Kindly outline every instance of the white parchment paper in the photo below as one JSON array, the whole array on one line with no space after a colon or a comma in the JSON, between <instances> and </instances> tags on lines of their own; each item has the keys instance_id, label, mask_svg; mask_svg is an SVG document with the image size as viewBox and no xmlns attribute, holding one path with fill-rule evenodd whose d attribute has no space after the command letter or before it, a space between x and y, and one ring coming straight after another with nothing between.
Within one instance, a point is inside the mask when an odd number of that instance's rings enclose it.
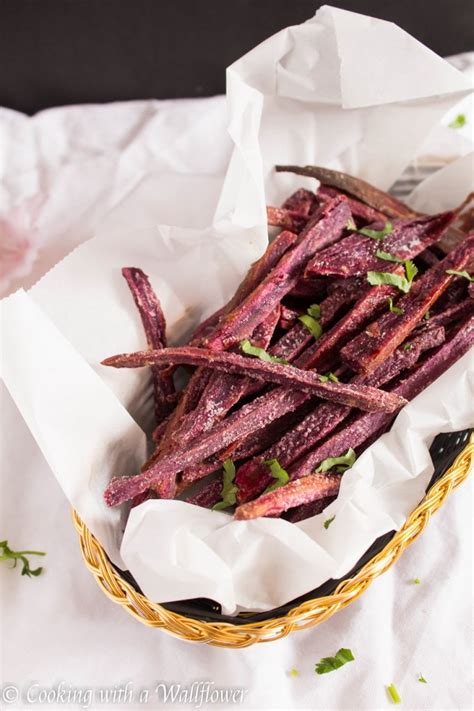
<instances>
[{"instance_id":1,"label":"white parchment paper","mask_svg":"<svg viewBox=\"0 0 474 711\"><path fill-rule=\"evenodd\" d=\"M196 136L186 134L167 150L166 164L173 167L174 207L169 214L177 214L190 186L195 189L189 221L151 227L137 217L138 230L123 229L117 236L120 214L45 275L28 293L20 291L2 302L2 365L5 382L71 503L101 541L114 562L129 568L146 594L156 601L200 597L216 599L230 615L241 609L265 610L283 603L348 570L378 535L399 527L422 496L432 471L427 447L437 432L455 430L472 425L473 363L469 353L401 412L391 432L374 444L344 477L339 497L324 514L293 526L278 518L236 523L225 513L211 512L176 501L150 501L132 511L121 541L125 512L107 510L100 495L113 474L135 473L144 456L145 438L140 425L147 428L151 411L149 379L145 370L120 372L97 365L104 356L143 347L142 329L120 270L123 265L140 266L149 274L167 315L172 341L178 341L200 320L230 296L248 266L266 247L265 202L276 203L306 180L272 173L274 163L321 164L347 170L386 188L400 175L430 133L470 90L469 80L393 24L324 6L308 23L279 32L228 69L229 133L233 148L212 221L205 223L212 199L205 199L199 213L199 180L194 181L189 156ZM469 190L466 150L462 159L417 191L417 204L447 207ZM183 162L183 192L175 169L180 157ZM203 189L212 196L216 181L204 180ZM328 530L322 526L324 518L337 514Z\"/></svg>"}]
</instances>

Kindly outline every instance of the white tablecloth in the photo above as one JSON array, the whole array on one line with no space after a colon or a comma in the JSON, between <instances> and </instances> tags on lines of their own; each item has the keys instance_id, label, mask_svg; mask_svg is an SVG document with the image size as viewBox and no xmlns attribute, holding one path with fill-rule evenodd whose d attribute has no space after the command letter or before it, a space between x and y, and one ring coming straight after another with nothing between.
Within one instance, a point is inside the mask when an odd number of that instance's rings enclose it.
<instances>
[{"instance_id":1,"label":"white tablecloth","mask_svg":"<svg viewBox=\"0 0 474 711\"><path fill-rule=\"evenodd\" d=\"M0 708L103 708L101 690L116 687L115 706L121 686L126 688L127 708L162 708L163 686L157 696L154 690L161 682L184 693L196 681L209 680L213 688L242 688L242 709L381 709L391 707L384 687L395 682L406 709L470 709L472 704L472 676L470 656L472 645L472 486L469 482L453 494L422 536L389 572L377 580L358 601L320 626L279 641L238 651L219 649L183 642L140 625L102 594L82 562L67 503L3 384L0 393L2 436L0 454L2 538L7 538L13 547L47 550L44 575L28 579L0 565L2 654L0 667L3 698ZM53 110L31 120L5 110L0 116L0 125L7 153L1 198L3 215L14 229L8 237L10 279L2 274L3 289L31 284L75 245L92 236L94 229L117 230L148 225L157 220L192 225L194 217L192 197L186 214L176 215L166 199L173 171L165 156L154 156L151 150L153 131L168 131L170 143L179 138L180 120L193 111L196 142L208 162L199 183L205 182L209 216L212 212L230 149L225 133L225 111L222 97L194 102L155 102ZM313 667L321 657L332 655L341 647L351 648L356 660L330 675L317 676ZM179 167L183 174L196 168L197 157L185 155ZM176 702L173 708L189 708L199 703ZM62 131L50 133L59 118ZM39 204L33 197L40 192L46 200ZM287 673L294 667L300 672L295 678ZM206 706L219 709L233 704L216 704ZM187 192L192 196L192 179L188 179ZM418 683L419 672L429 683ZM14 210L22 207L22 219ZM39 703L48 693L50 701Z\"/></svg>"}]
</instances>

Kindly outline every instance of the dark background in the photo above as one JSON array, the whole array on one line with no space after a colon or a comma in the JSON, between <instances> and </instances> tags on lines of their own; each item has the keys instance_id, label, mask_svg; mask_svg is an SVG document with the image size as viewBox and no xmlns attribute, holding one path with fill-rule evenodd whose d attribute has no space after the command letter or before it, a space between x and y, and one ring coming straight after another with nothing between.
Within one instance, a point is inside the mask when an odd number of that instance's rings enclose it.
<instances>
[{"instance_id":1,"label":"dark background","mask_svg":"<svg viewBox=\"0 0 474 711\"><path fill-rule=\"evenodd\" d=\"M270 35L290 24L298 24L313 15L319 4L316 0L0 0L0 105L31 113L47 107L63 104L133 99L189 97L213 95L225 92L225 67ZM470 0L345 0L333 3L339 7L394 21L442 56L474 49L474 2Z\"/></svg>"}]
</instances>

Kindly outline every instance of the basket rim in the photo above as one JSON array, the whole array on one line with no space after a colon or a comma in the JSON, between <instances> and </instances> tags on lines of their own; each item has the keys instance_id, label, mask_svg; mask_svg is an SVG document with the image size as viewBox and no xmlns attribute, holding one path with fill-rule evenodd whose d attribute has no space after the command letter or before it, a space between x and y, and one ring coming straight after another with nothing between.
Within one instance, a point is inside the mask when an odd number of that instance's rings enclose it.
<instances>
[{"instance_id":1,"label":"basket rim","mask_svg":"<svg viewBox=\"0 0 474 711\"><path fill-rule=\"evenodd\" d=\"M407 547L423 532L432 514L440 508L449 494L468 477L474 458L474 434L470 434L469 441L442 476L430 487L422 500L407 518L404 524L393 536L390 541L353 576L343 579L332 594L313 598L293 607L285 614L265 620L236 624L226 621L203 621L168 609L161 604L152 602L125 580L111 563L101 545L73 509L73 518L79 537L81 550L86 567L91 571L98 585L108 597L125 608L128 612L145 625L162 629L173 635L189 641L198 641L217 646L237 648L278 639L295 630L305 629L320 623L348 605L360 596L378 576L387 571L396 561Z\"/></svg>"}]
</instances>

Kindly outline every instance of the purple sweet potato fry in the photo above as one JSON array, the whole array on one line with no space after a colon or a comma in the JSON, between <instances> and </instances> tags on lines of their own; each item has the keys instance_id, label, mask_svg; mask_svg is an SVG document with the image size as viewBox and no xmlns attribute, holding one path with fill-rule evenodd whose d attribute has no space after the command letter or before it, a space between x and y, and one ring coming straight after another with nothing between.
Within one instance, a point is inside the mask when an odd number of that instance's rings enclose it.
<instances>
[{"instance_id":1,"label":"purple sweet potato fry","mask_svg":"<svg viewBox=\"0 0 474 711\"><path fill-rule=\"evenodd\" d=\"M340 476L328 474L313 474L290 482L284 486L267 493L252 501L237 506L234 516L236 520L247 520L263 516L273 516L294 507L336 494L340 485Z\"/></svg>"},{"instance_id":2,"label":"purple sweet potato fry","mask_svg":"<svg viewBox=\"0 0 474 711\"><path fill-rule=\"evenodd\" d=\"M349 197L349 204L353 218L355 218L358 223L362 222L367 225L374 222L380 222L385 223L387 219L387 215L358 200ZM317 196L324 200L331 199L342 193L336 188L321 184L317 191Z\"/></svg>"},{"instance_id":3,"label":"purple sweet potato fry","mask_svg":"<svg viewBox=\"0 0 474 711\"><path fill-rule=\"evenodd\" d=\"M415 333L416 331L426 328L427 323L432 328L436 326L448 326L462 318L466 317L474 312L474 303L471 298L467 298L462 301L449 306L442 311L434 313L427 322L424 320L417 325Z\"/></svg>"},{"instance_id":4,"label":"purple sweet potato fry","mask_svg":"<svg viewBox=\"0 0 474 711\"><path fill-rule=\"evenodd\" d=\"M287 330L294 326L299 316L304 312L300 310L293 309L282 304L280 311L279 327Z\"/></svg>"},{"instance_id":5,"label":"purple sweet potato fry","mask_svg":"<svg viewBox=\"0 0 474 711\"><path fill-rule=\"evenodd\" d=\"M277 165L276 172L289 172L308 177L312 177L320 181L323 185L335 188L354 197L390 218L403 218L410 219L419 215L403 203L387 193L358 178L342 172L316 166L283 166Z\"/></svg>"},{"instance_id":6,"label":"purple sweet potato fry","mask_svg":"<svg viewBox=\"0 0 474 711\"><path fill-rule=\"evenodd\" d=\"M328 284L328 280L323 278L317 279L307 279L302 276L297 282L295 286L291 289L288 295L298 299L304 299L313 302L317 302L325 297Z\"/></svg>"},{"instance_id":7,"label":"purple sweet potato fry","mask_svg":"<svg viewBox=\"0 0 474 711\"><path fill-rule=\"evenodd\" d=\"M289 511L285 517L290 523L296 523L317 515L321 513L335 500L336 496L328 496L306 504L303 504Z\"/></svg>"},{"instance_id":8,"label":"purple sweet potato fry","mask_svg":"<svg viewBox=\"0 0 474 711\"><path fill-rule=\"evenodd\" d=\"M248 377L301 390L308 394L362 409L394 411L405 403L397 398L387 397L386 393L362 386L358 387L340 382L322 382L318 373L278 363L263 361L257 358L248 358L235 353L184 346L186 347L169 348L158 351L145 351L121 355L107 359L104 364L116 367L137 367L165 363L175 364L202 365L238 375L247 375Z\"/></svg>"},{"instance_id":9,"label":"purple sweet potato fry","mask_svg":"<svg viewBox=\"0 0 474 711\"><path fill-rule=\"evenodd\" d=\"M153 289L146 274L140 269L132 267L122 268L122 274L128 285L140 315L145 333L148 346L151 349L165 348L167 344L166 335L166 323L160 302ZM159 424L174 407L176 402L176 396L172 371L165 371L161 367L152 367L152 374L156 419Z\"/></svg>"},{"instance_id":10,"label":"purple sweet potato fry","mask_svg":"<svg viewBox=\"0 0 474 711\"><path fill-rule=\"evenodd\" d=\"M312 216L300 234L293 248L281 258L277 265L241 304L222 319L217 326L214 335L205 339L204 344L212 350L221 350L237 343L243 339L250 336L254 329L280 302L296 284L306 264L315 252L336 241L340 236L350 216L350 211L345 198L337 198Z\"/></svg>"},{"instance_id":11,"label":"purple sweet potato fry","mask_svg":"<svg viewBox=\"0 0 474 711\"><path fill-rule=\"evenodd\" d=\"M308 217L302 215L297 212L282 208L267 206L267 222L269 226L279 227L292 232L298 234L308 221Z\"/></svg>"},{"instance_id":12,"label":"purple sweet potato fry","mask_svg":"<svg viewBox=\"0 0 474 711\"><path fill-rule=\"evenodd\" d=\"M218 476L218 477L209 482L199 491L193 494L184 497L184 500L188 503L206 508L210 508L220 500L221 500L221 495L223 483L222 476Z\"/></svg>"},{"instance_id":13,"label":"purple sweet potato fry","mask_svg":"<svg viewBox=\"0 0 474 711\"><path fill-rule=\"evenodd\" d=\"M465 240L438 264L427 271L415 282L415 288L397 302L397 306L404 311L402 315L390 312L385 313L362 333L344 347L341 352L343 362L357 372L368 373L372 372L384 359L388 357L416 326L423 316L449 285L453 277L445 272L449 270L462 270L465 265L474 252L474 235Z\"/></svg>"},{"instance_id":14,"label":"purple sweet potato fry","mask_svg":"<svg viewBox=\"0 0 474 711\"><path fill-rule=\"evenodd\" d=\"M282 206L283 208L297 213L304 216L309 216L318 206L318 201L315 193L304 188L300 188L288 198L285 201Z\"/></svg>"},{"instance_id":15,"label":"purple sweet potato fry","mask_svg":"<svg viewBox=\"0 0 474 711\"><path fill-rule=\"evenodd\" d=\"M205 336L209 336L217 325L220 319L237 307L266 277L277 264L284 254L291 248L298 238L296 234L289 231L284 231L279 234L269 245L260 259L252 265L230 301L198 326L190 338L189 343L195 345Z\"/></svg>"},{"instance_id":16,"label":"purple sweet potato fry","mask_svg":"<svg viewBox=\"0 0 474 711\"><path fill-rule=\"evenodd\" d=\"M381 240L376 240L358 233L354 233L343 239L339 243L319 252L313 260L309 262L306 272L307 277L321 276L344 277L366 275L368 271L386 271L387 262L377 257L376 252L381 250L404 260L412 259L440 238L454 218L454 212L447 212L433 217L424 217L408 221L398 221L393 227L393 231Z\"/></svg>"}]
</instances>

